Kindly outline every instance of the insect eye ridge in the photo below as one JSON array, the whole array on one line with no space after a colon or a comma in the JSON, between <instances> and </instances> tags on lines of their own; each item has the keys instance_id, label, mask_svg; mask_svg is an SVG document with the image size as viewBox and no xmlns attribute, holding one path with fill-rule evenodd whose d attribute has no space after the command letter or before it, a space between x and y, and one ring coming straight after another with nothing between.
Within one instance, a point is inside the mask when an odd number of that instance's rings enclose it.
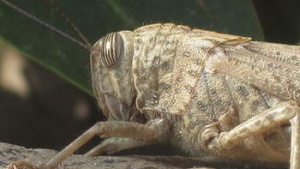
<instances>
[{"instance_id":1,"label":"insect eye ridge","mask_svg":"<svg viewBox=\"0 0 300 169\"><path fill-rule=\"evenodd\" d=\"M103 64L105 67L110 68L114 66L119 60L123 52L123 50L124 44L123 39L119 33L117 32L113 32L115 33L110 33L106 35L106 36L102 38L101 49L101 60Z\"/></svg>"}]
</instances>

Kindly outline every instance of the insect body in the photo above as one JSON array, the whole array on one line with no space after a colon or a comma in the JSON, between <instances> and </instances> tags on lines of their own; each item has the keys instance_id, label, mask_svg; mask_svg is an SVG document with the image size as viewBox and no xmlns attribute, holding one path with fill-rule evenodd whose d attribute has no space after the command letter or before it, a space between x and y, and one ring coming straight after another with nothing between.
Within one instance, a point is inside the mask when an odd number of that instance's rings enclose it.
<instances>
[{"instance_id":1,"label":"insect body","mask_svg":"<svg viewBox=\"0 0 300 169\"><path fill-rule=\"evenodd\" d=\"M112 152L159 142L171 142L194 155L207 154L236 159L264 161L285 162L290 161L291 169L300 169L300 135L299 103L300 105L300 48L297 46L250 41L250 38L216 33L172 24L154 24L139 28L133 31L122 31L109 34L95 43L91 52L91 68L93 88L101 110L108 116L109 121L96 124L63 150L47 164L45 168L55 168L67 157L96 135L108 139L86 154L91 155L97 155L103 152Z\"/></svg>"}]
</instances>

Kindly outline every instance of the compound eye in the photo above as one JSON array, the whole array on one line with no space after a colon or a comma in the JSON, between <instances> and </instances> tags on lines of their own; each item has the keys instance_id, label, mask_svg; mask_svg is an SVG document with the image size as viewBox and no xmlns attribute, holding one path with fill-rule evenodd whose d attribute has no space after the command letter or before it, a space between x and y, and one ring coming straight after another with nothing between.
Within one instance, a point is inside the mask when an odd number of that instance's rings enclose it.
<instances>
[{"instance_id":1,"label":"compound eye","mask_svg":"<svg viewBox=\"0 0 300 169\"><path fill-rule=\"evenodd\" d=\"M101 58L103 65L109 68L116 64L123 53L124 42L120 34L118 33L109 33L102 39Z\"/></svg>"}]
</instances>

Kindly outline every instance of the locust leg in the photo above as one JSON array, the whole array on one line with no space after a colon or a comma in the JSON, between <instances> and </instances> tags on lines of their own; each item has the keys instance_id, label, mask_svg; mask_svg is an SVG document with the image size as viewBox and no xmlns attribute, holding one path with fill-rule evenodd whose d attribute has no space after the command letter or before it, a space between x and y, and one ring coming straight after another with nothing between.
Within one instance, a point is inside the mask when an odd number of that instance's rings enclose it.
<instances>
[{"instance_id":1,"label":"locust leg","mask_svg":"<svg viewBox=\"0 0 300 169\"><path fill-rule=\"evenodd\" d=\"M300 109L296 102L292 101L288 102L281 103L274 107L269 109L262 113L235 127L229 131L225 131L218 133L217 129L208 127L200 133L199 143L201 147L212 153L220 152L224 154L231 152L231 153L236 151L234 149L244 142L243 141L252 136L262 134L280 125L290 121L292 129L291 136L291 142L290 165L290 169L300 169L300 113ZM262 146L261 149L265 149Z\"/></svg>"},{"instance_id":2,"label":"locust leg","mask_svg":"<svg viewBox=\"0 0 300 169\"><path fill-rule=\"evenodd\" d=\"M152 144L154 142L150 141L147 141L139 140L131 138L127 138L113 137L114 138L109 138L105 140L85 154L85 156L97 156L104 153L108 153L109 154L117 152L128 149L139 147Z\"/></svg>"},{"instance_id":3,"label":"locust leg","mask_svg":"<svg viewBox=\"0 0 300 169\"><path fill-rule=\"evenodd\" d=\"M290 120L292 128L291 144L291 148L290 165L290 169L299 169L300 167L300 115L299 111L298 111L295 117Z\"/></svg>"},{"instance_id":4,"label":"locust leg","mask_svg":"<svg viewBox=\"0 0 300 169\"><path fill-rule=\"evenodd\" d=\"M165 121L160 119L156 119L151 121L146 124L141 124L133 122L115 121L99 122L86 131L80 136L61 151L46 164L35 168L30 167L36 169L36 168L43 169L52 169L57 168L59 164L81 147L89 141L92 137L97 136L104 138L111 137L123 137L130 138L146 142L162 141L166 136L169 128L169 124ZM21 165L15 165L18 167L24 167ZM11 166L15 166L12 163Z\"/></svg>"}]
</instances>

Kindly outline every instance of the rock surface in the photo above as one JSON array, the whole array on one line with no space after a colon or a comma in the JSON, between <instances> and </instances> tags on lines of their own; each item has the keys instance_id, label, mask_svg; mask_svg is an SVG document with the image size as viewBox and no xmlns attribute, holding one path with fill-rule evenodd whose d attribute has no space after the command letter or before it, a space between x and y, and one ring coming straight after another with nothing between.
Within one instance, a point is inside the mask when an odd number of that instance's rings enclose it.
<instances>
[{"instance_id":1,"label":"rock surface","mask_svg":"<svg viewBox=\"0 0 300 169\"><path fill-rule=\"evenodd\" d=\"M59 168L64 169L109 169L113 168L126 169L173 169L194 168L196 167L202 169L214 168L219 169L284 169L288 167L286 165L278 164L254 163L246 163L233 161L223 160L218 160L214 158L203 157L199 158L191 158L175 156L117 156L110 156L88 157L81 155L74 155L69 158L63 162ZM0 143L0 169L4 168L9 164L15 161L21 161L19 160L27 161L33 164L37 165L45 163L54 156L57 152L53 150L41 149L28 149L20 146L4 143Z\"/></svg>"}]
</instances>

